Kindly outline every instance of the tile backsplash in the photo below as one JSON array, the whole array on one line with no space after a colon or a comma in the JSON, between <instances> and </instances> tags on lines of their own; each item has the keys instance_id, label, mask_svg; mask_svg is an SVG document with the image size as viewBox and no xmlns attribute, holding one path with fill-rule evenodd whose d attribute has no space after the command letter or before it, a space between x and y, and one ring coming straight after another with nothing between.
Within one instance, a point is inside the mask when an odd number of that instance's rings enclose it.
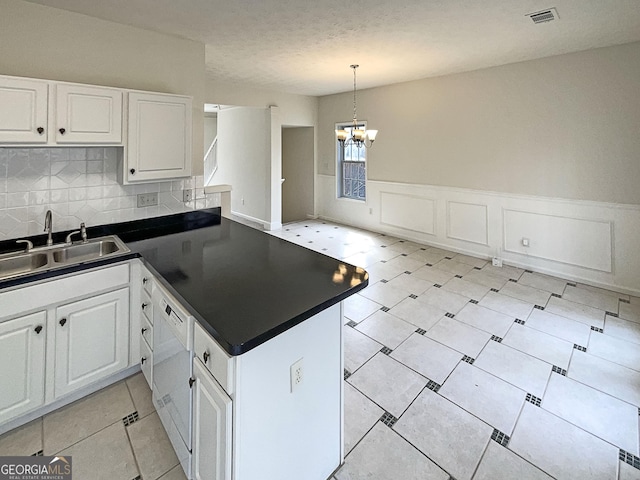
<instances>
[{"instance_id":1,"label":"tile backsplash","mask_svg":"<svg viewBox=\"0 0 640 480\"><path fill-rule=\"evenodd\" d=\"M43 233L45 213L50 209L53 215L53 231L76 229L82 221L89 226L160 216L192 210L220 206L220 194L205 195L202 176L173 181L135 185L120 185L117 180L117 161L118 147L96 147L84 148L75 147L71 148L0 148L0 240L23 237ZM158 192L158 206L137 208L137 194ZM193 200L187 203L182 202L182 189L193 189Z\"/></svg>"}]
</instances>

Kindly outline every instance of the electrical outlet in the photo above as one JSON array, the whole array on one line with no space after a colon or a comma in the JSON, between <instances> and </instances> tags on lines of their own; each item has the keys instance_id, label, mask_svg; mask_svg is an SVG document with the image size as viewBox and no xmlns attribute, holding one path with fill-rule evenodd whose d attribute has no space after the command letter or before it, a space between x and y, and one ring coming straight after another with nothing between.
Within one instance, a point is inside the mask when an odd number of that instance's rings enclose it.
<instances>
[{"instance_id":1,"label":"electrical outlet","mask_svg":"<svg viewBox=\"0 0 640 480\"><path fill-rule=\"evenodd\" d=\"M291 393L293 393L299 388L303 381L303 357L291 365L290 370Z\"/></svg>"},{"instance_id":2,"label":"electrical outlet","mask_svg":"<svg viewBox=\"0 0 640 480\"><path fill-rule=\"evenodd\" d=\"M530 243L530 240L527 238L522 238L522 245L526 247L529 247Z\"/></svg>"},{"instance_id":3,"label":"electrical outlet","mask_svg":"<svg viewBox=\"0 0 640 480\"><path fill-rule=\"evenodd\" d=\"M501 267L503 266L502 259L501 259L497 257L493 257L492 261L492 265L497 267Z\"/></svg>"},{"instance_id":4,"label":"electrical outlet","mask_svg":"<svg viewBox=\"0 0 640 480\"><path fill-rule=\"evenodd\" d=\"M193 192L191 189L184 189L183 192L183 202L189 202L192 200Z\"/></svg>"},{"instance_id":5,"label":"electrical outlet","mask_svg":"<svg viewBox=\"0 0 640 480\"><path fill-rule=\"evenodd\" d=\"M158 205L158 195L156 191L151 193L139 194L137 196L137 207L139 208Z\"/></svg>"},{"instance_id":6,"label":"electrical outlet","mask_svg":"<svg viewBox=\"0 0 640 480\"><path fill-rule=\"evenodd\" d=\"M245 205L245 199L243 198L241 198L241 204L244 205Z\"/></svg>"}]
</instances>

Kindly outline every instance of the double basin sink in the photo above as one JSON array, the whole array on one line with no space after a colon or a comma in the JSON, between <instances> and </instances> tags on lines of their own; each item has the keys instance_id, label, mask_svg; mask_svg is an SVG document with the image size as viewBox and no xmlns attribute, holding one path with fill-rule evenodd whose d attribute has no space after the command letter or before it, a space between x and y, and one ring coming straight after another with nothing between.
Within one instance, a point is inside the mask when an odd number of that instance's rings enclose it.
<instances>
[{"instance_id":1,"label":"double basin sink","mask_svg":"<svg viewBox=\"0 0 640 480\"><path fill-rule=\"evenodd\" d=\"M0 255L0 280L11 278L26 274L53 269L100 259L109 256L113 256L130 252L129 248L116 236L107 236L90 240L84 243L64 244L38 248L28 251L14 252Z\"/></svg>"}]
</instances>

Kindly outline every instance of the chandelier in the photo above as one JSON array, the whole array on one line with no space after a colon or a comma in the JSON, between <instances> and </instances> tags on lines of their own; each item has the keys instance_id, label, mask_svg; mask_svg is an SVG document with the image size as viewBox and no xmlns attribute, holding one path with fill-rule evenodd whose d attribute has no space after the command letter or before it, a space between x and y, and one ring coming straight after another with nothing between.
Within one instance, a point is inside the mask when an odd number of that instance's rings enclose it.
<instances>
[{"instance_id":1,"label":"chandelier","mask_svg":"<svg viewBox=\"0 0 640 480\"><path fill-rule=\"evenodd\" d=\"M367 130L363 127L359 127L358 124L356 112L356 69L360 66L356 64L350 66L353 70L354 81L353 94L353 124L350 132L344 129L336 130L337 139L342 146L356 145L358 149L363 146L370 147L375 140L378 130ZM369 143L367 145L367 139Z\"/></svg>"}]
</instances>

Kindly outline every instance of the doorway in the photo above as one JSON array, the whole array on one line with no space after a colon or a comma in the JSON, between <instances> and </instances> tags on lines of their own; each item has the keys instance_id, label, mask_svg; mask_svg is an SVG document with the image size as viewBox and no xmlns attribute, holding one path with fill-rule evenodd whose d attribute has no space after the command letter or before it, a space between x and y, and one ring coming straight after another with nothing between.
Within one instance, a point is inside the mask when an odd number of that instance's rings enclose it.
<instances>
[{"instance_id":1,"label":"doorway","mask_svg":"<svg viewBox=\"0 0 640 480\"><path fill-rule=\"evenodd\" d=\"M282 224L296 221L305 220L314 214L314 127L282 127L282 176L284 180L282 184Z\"/></svg>"}]
</instances>

